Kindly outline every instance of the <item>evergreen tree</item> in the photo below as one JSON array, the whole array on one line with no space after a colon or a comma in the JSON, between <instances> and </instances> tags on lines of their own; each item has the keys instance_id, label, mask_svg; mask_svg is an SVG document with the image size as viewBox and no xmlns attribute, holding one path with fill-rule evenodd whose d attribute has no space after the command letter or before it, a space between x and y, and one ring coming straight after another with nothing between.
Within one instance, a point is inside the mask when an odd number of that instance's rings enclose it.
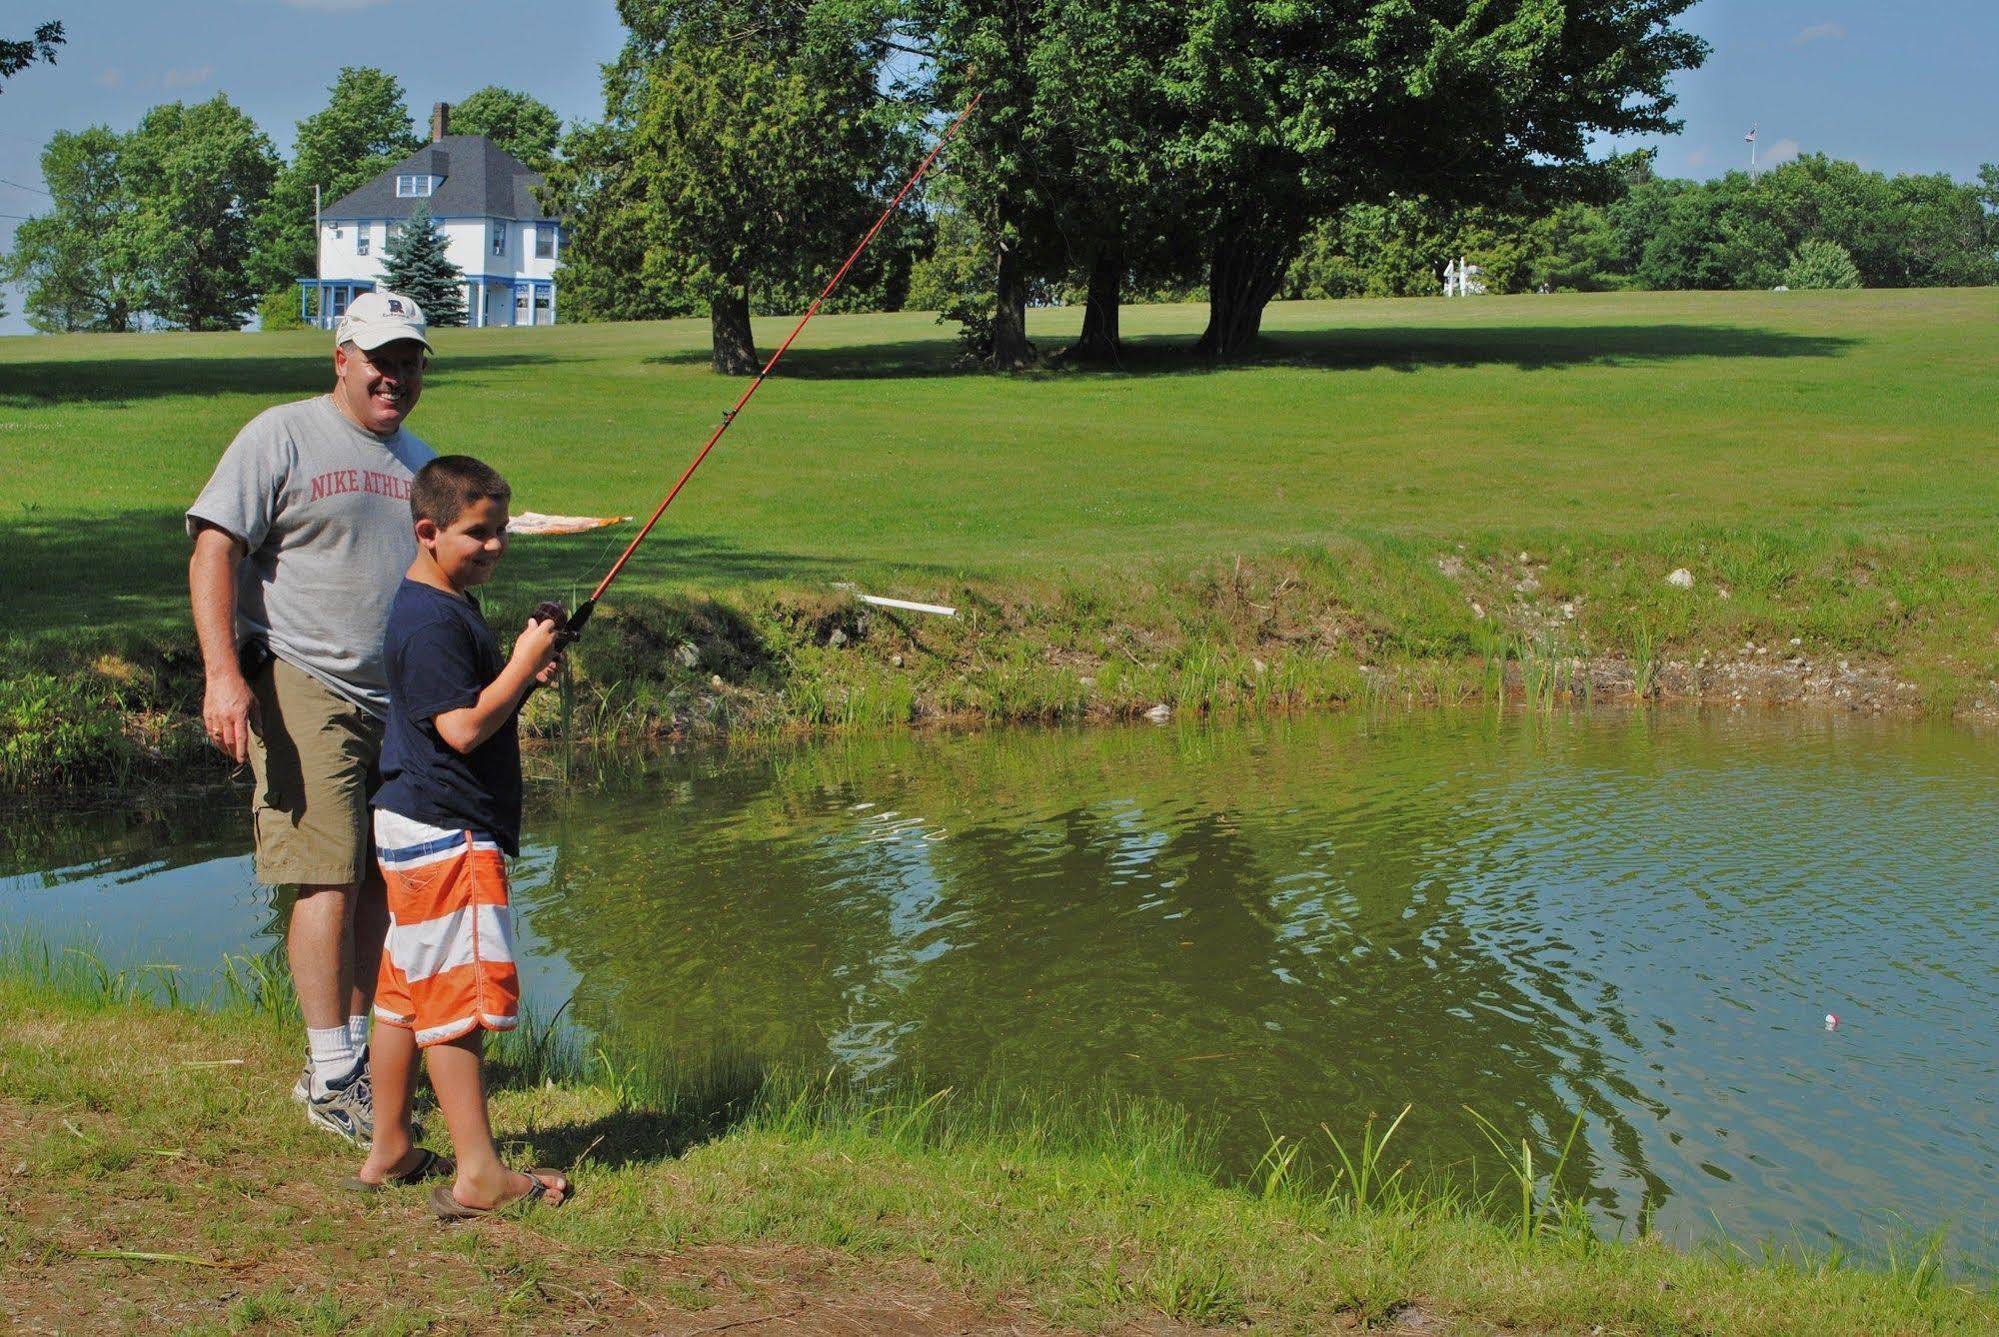
<instances>
[{"instance_id":1,"label":"evergreen tree","mask_svg":"<svg viewBox=\"0 0 1999 1337\"><path fill-rule=\"evenodd\" d=\"M1820 238L1811 238L1804 241L1793 254L1784 275L1785 286L1795 289L1856 289L1863 286L1861 273L1848 250L1837 242Z\"/></svg>"},{"instance_id":2,"label":"evergreen tree","mask_svg":"<svg viewBox=\"0 0 1999 1337\"><path fill-rule=\"evenodd\" d=\"M413 298L422 309L430 326L462 326L467 322L463 272L447 258L445 238L426 207L419 203L404 224L396 231L385 249L382 287Z\"/></svg>"}]
</instances>

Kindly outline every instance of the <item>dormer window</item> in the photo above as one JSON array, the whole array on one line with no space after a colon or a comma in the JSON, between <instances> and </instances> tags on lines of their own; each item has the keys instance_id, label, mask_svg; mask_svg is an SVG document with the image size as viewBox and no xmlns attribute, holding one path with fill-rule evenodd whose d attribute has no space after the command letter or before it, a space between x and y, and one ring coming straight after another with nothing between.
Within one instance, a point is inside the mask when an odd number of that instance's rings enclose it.
<instances>
[{"instance_id":1,"label":"dormer window","mask_svg":"<svg viewBox=\"0 0 1999 1337\"><path fill-rule=\"evenodd\" d=\"M442 178L428 174L399 174L396 178L396 195L400 198L429 198Z\"/></svg>"}]
</instances>

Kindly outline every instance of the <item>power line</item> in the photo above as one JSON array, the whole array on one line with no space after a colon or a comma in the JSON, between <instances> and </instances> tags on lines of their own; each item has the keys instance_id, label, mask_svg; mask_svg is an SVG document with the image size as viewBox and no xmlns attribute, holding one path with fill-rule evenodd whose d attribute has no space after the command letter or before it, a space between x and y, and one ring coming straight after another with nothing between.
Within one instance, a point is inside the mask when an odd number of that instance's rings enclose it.
<instances>
[{"instance_id":1,"label":"power line","mask_svg":"<svg viewBox=\"0 0 1999 1337\"><path fill-rule=\"evenodd\" d=\"M53 194L40 187L17 182L4 178L0 178L0 183L18 188L33 191L54 199Z\"/></svg>"}]
</instances>

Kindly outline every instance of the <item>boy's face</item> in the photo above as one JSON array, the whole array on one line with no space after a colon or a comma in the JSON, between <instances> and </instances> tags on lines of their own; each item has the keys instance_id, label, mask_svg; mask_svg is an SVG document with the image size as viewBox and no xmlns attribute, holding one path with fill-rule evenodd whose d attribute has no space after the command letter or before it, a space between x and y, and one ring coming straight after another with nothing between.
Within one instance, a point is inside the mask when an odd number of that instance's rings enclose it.
<instances>
[{"instance_id":1,"label":"boy's face","mask_svg":"<svg viewBox=\"0 0 1999 1337\"><path fill-rule=\"evenodd\" d=\"M508 502L481 497L468 504L448 526L440 528L428 520L418 520L415 533L420 544L432 555L442 573L455 589L462 591L484 583L490 578L507 546Z\"/></svg>"}]
</instances>

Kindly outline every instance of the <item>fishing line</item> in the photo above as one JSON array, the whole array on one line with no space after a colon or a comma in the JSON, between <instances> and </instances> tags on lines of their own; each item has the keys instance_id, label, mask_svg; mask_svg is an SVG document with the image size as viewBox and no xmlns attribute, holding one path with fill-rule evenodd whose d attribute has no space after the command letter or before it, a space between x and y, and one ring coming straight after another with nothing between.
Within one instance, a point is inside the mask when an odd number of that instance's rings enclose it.
<instances>
[{"instance_id":1,"label":"fishing line","mask_svg":"<svg viewBox=\"0 0 1999 1337\"><path fill-rule=\"evenodd\" d=\"M732 406L724 412L720 422L639 531L593 589L589 597L564 616L558 604L546 603L536 610L536 616L557 621L563 643L574 641L589 621L597 603L663 515L805 327L836 288L980 102L980 93L954 118L884 210Z\"/></svg>"}]
</instances>

